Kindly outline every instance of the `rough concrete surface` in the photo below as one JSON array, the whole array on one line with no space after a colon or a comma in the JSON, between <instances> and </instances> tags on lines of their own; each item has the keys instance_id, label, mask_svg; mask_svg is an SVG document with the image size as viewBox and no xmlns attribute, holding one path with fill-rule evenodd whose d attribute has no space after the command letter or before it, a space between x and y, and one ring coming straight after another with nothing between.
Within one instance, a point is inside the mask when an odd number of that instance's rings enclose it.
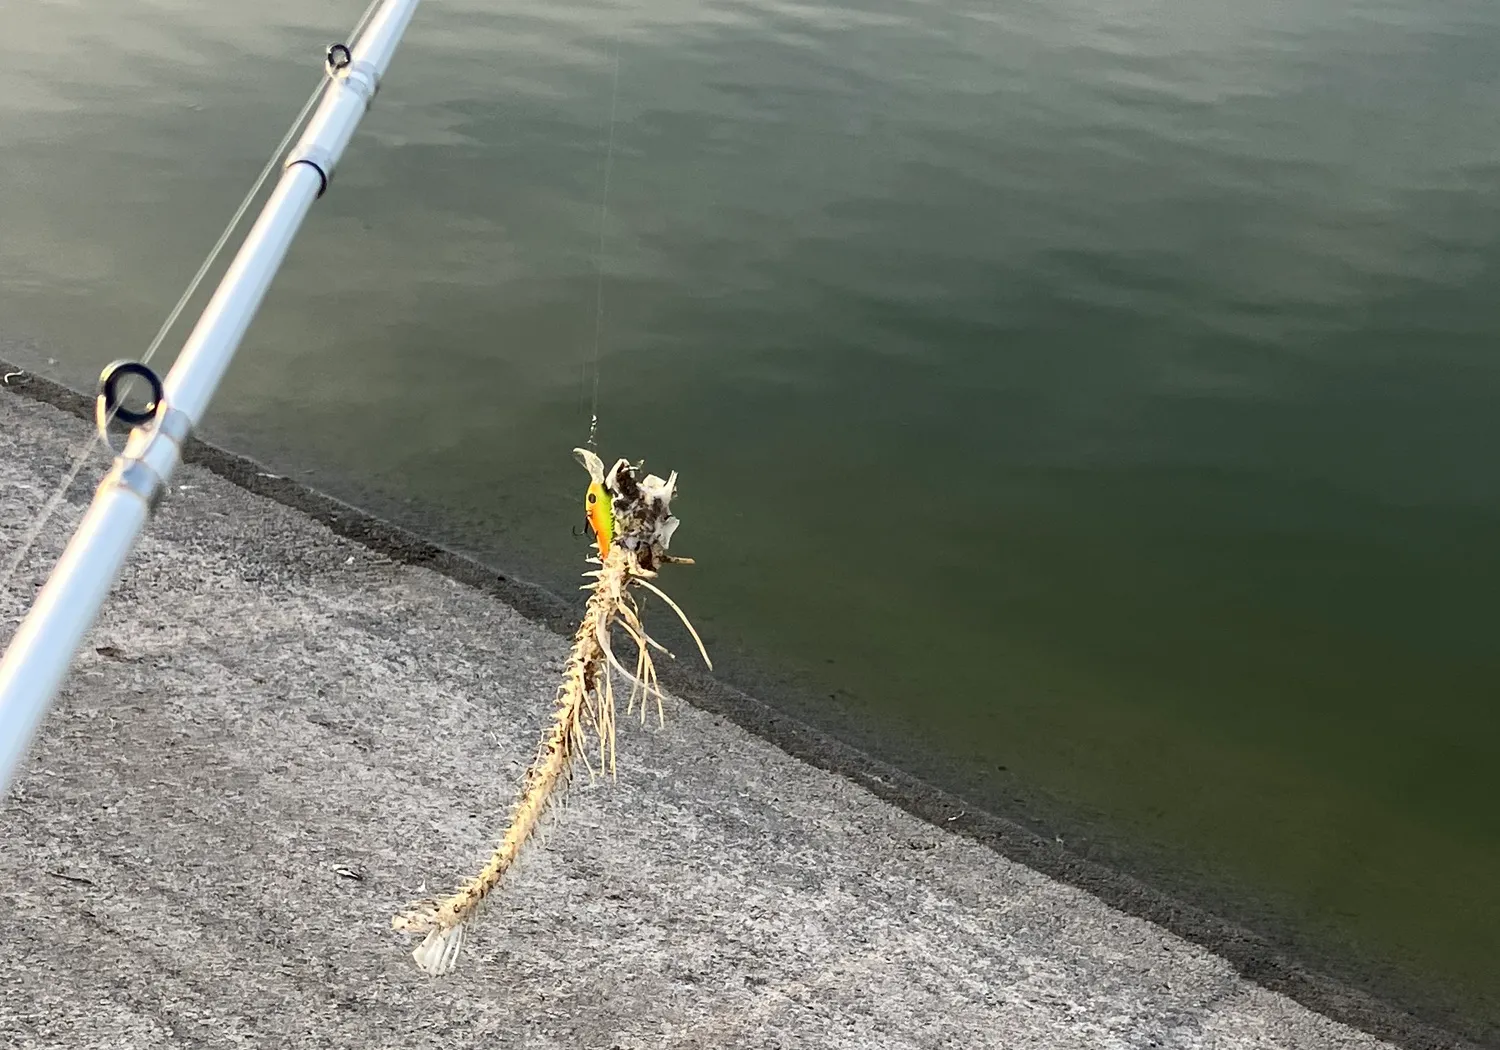
<instances>
[{"instance_id":1,"label":"rough concrete surface","mask_svg":"<svg viewBox=\"0 0 1500 1050\"><path fill-rule=\"evenodd\" d=\"M125 571L0 813L0 1045L8 1047L368 1047L771 1048L1376 1047L1388 1045L1248 981L1215 954L900 810L844 778L802 763L715 715L674 701L663 726L622 723L618 780L578 780L545 841L470 939L459 974L436 982L418 973L389 918L412 899L453 884L485 859L550 709L566 643L496 599L431 571L396 563L198 467L185 467ZM71 415L0 391L0 573L90 431ZM106 462L99 451L0 600L0 642L5 642L77 521Z\"/></svg>"}]
</instances>

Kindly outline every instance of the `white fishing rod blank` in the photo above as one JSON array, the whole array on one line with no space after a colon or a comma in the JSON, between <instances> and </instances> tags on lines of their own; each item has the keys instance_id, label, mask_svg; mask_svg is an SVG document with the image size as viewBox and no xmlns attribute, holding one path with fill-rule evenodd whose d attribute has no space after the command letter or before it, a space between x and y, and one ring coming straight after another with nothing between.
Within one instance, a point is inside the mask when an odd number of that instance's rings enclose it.
<instances>
[{"instance_id":1,"label":"white fishing rod blank","mask_svg":"<svg viewBox=\"0 0 1500 1050\"><path fill-rule=\"evenodd\" d=\"M313 202L325 192L337 164L373 98L420 0L384 0L352 46L337 44L327 50L328 80L321 103L286 159L283 174L163 382L142 365L111 366L101 381L101 415L113 414L135 426L68 545L0 661L0 798L5 792L88 630L92 626L140 533L182 457L183 444L200 421ZM118 386L132 375L146 380L152 389L152 402L137 414L119 405Z\"/></svg>"}]
</instances>

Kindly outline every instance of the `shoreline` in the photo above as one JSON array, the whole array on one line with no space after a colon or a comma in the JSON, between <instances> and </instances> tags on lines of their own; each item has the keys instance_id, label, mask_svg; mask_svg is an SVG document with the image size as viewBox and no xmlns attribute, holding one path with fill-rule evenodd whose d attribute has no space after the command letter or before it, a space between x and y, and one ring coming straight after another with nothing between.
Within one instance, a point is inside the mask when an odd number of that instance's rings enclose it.
<instances>
[{"instance_id":1,"label":"shoreline","mask_svg":"<svg viewBox=\"0 0 1500 1050\"><path fill-rule=\"evenodd\" d=\"M1134 878L1077 855L1003 817L973 809L962 800L847 745L706 674L676 665L662 668L663 684L675 695L701 711L721 717L806 765L842 778L933 828L976 844L1031 871L1087 893L1124 914L1153 923L1227 961L1239 975L1331 1019L1412 1050L1463 1045L1454 1034L1301 965L1264 939L1202 910L1161 894ZM270 500L395 563L434 572L500 602L554 635L567 636L574 628L575 607L549 591L503 574L286 477L268 477L256 462L193 439L186 451L185 462L204 468L242 490ZM88 420L93 399L28 372L10 382L6 390ZM0 361L0 373L17 370Z\"/></svg>"}]
</instances>

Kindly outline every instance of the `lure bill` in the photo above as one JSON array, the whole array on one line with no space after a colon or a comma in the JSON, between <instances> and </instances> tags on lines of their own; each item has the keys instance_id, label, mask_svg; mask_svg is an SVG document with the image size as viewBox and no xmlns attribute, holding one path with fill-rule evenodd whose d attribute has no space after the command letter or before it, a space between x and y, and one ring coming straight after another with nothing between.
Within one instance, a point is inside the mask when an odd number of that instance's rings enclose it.
<instances>
[{"instance_id":1,"label":"lure bill","mask_svg":"<svg viewBox=\"0 0 1500 1050\"><path fill-rule=\"evenodd\" d=\"M706 665L713 667L700 638L678 605L652 582L665 563L692 564L692 560L667 553L679 520L669 512L677 480L675 471L664 480L654 475L637 478L639 468L620 458L608 471L595 453L581 447L573 452L591 475L585 510L598 547L597 568L584 574L590 596L570 649L554 704L552 720L527 771L507 828L484 868L450 896L419 901L391 921L394 929L425 936L412 955L421 970L436 977L456 969L466 934L521 857L580 760L591 770L615 772L615 702L613 672L630 682L626 713L633 713L638 702L644 720L647 703L654 700L659 721L663 719L662 694L650 651L666 651L647 634L633 593L639 588L653 593L674 610L692 636ZM610 638L617 628L637 647L633 670L627 670L615 655Z\"/></svg>"}]
</instances>

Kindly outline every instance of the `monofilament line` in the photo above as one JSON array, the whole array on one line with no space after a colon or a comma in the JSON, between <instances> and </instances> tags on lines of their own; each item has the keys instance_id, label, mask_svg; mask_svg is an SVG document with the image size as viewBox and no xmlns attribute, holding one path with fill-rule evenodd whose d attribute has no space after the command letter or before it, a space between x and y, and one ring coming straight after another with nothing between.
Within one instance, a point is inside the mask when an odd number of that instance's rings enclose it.
<instances>
[{"instance_id":1,"label":"monofilament line","mask_svg":"<svg viewBox=\"0 0 1500 1050\"><path fill-rule=\"evenodd\" d=\"M612 85L603 172L598 245L596 256L596 303L592 363L592 396L590 414L590 426L587 444L590 449L597 447L597 438L601 359L602 330L604 315L604 264L607 230L608 208L612 171L613 152L615 147L621 60L622 17L616 19L616 27L612 46L613 54Z\"/></svg>"}]
</instances>

